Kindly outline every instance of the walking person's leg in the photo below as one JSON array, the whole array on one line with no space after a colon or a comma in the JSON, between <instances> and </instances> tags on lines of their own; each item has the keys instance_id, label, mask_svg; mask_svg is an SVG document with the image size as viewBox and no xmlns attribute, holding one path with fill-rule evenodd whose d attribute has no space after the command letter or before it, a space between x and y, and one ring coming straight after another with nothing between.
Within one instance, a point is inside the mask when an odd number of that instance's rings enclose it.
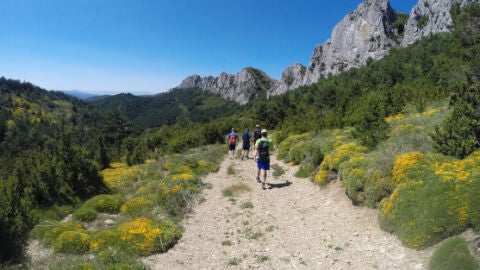
<instances>
[{"instance_id":1,"label":"walking person's leg","mask_svg":"<svg viewBox=\"0 0 480 270\"><path fill-rule=\"evenodd\" d=\"M266 185L269 185L266 180L267 180L267 171L271 170L270 169L270 161L271 160L267 159L264 164L263 169L264 169L264 173L263 177L264 179L263 183Z\"/></svg>"}]
</instances>

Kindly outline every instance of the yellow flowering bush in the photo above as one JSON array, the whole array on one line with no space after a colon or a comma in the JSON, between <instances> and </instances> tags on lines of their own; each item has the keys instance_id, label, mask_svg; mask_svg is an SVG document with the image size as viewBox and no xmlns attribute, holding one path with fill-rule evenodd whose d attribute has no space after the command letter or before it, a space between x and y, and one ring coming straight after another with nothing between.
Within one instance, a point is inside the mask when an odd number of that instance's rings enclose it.
<instances>
[{"instance_id":1,"label":"yellow flowering bush","mask_svg":"<svg viewBox=\"0 0 480 270\"><path fill-rule=\"evenodd\" d=\"M335 149L330 153L326 154L321 166L325 168L338 170L341 163L350 159L358 155L366 153L369 149L365 147L352 142L344 144L340 143L336 143Z\"/></svg>"},{"instance_id":2,"label":"yellow flowering bush","mask_svg":"<svg viewBox=\"0 0 480 270\"><path fill-rule=\"evenodd\" d=\"M142 255L150 255L159 252L163 252L175 244L180 237L180 232L171 222L167 221L153 222L152 220L145 218L138 218L128 222L124 223L119 226L120 238L135 251Z\"/></svg>"},{"instance_id":3,"label":"yellow flowering bush","mask_svg":"<svg viewBox=\"0 0 480 270\"><path fill-rule=\"evenodd\" d=\"M287 161L285 162L290 162L289 152L290 152L293 146L299 142L300 142L311 136L311 133L304 133L302 134L292 135L287 138L284 140L279 144L277 158L280 159L284 159Z\"/></svg>"},{"instance_id":4,"label":"yellow flowering bush","mask_svg":"<svg viewBox=\"0 0 480 270\"><path fill-rule=\"evenodd\" d=\"M397 184L391 195L383 200L380 205L379 218L381 226L388 231L393 231L409 247L418 249L427 247L449 236L464 231L471 223L475 228L480 228L480 165L478 151L463 160L457 160L453 158L435 154L428 155L412 152L397 157L392 175Z\"/></svg>"},{"instance_id":5,"label":"yellow flowering bush","mask_svg":"<svg viewBox=\"0 0 480 270\"><path fill-rule=\"evenodd\" d=\"M212 162L208 162L204 160L201 159L197 161L197 167L195 168L195 172L199 174L203 174L212 172L216 172L218 171L220 167L219 165Z\"/></svg>"},{"instance_id":6,"label":"yellow flowering bush","mask_svg":"<svg viewBox=\"0 0 480 270\"><path fill-rule=\"evenodd\" d=\"M88 200L76 211L73 214L74 219L82 221L90 221L96 218L98 212L113 213L117 213L120 211L120 207L124 201L123 197L119 195L113 195L101 194L103 195L98 195Z\"/></svg>"},{"instance_id":7,"label":"yellow flowering bush","mask_svg":"<svg viewBox=\"0 0 480 270\"><path fill-rule=\"evenodd\" d=\"M98 251L108 249L108 247L118 246L117 242L119 241L120 237L120 233L115 229L109 229L105 230L101 230L93 232L91 237L90 244L90 250L93 251Z\"/></svg>"},{"instance_id":8,"label":"yellow flowering bush","mask_svg":"<svg viewBox=\"0 0 480 270\"><path fill-rule=\"evenodd\" d=\"M193 170L190 166L186 165L184 165L178 164L178 165L173 167L170 169L170 173L171 175L180 174L184 174L193 175Z\"/></svg>"},{"instance_id":9,"label":"yellow flowering bush","mask_svg":"<svg viewBox=\"0 0 480 270\"><path fill-rule=\"evenodd\" d=\"M65 231L57 237L53 245L53 248L55 252L75 254L82 254L88 251L90 246L90 238L89 234L85 232L71 231Z\"/></svg>"},{"instance_id":10,"label":"yellow flowering bush","mask_svg":"<svg viewBox=\"0 0 480 270\"><path fill-rule=\"evenodd\" d=\"M316 184L317 183L322 186L326 185L328 182L329 171L325 169L319 169L315 177Z\"/></svg>"},{"instance_id":11,"label":"yellow flowering bush","mask_svg":"<svg viewBox=\"0 0 480 270\"><path fill-rule=\"evenodd\" d=\"M195 178L193 174L186 173L183 173L179 174L174 174L171 176L172 180L191 180Z\"/></svg>"},{"instance_id":12,"label":"yellow flowering bush","mask_svg":"<svg viewBox=\"0 0 480 270\"><path fill-rule=\"evenodd\" d=\"M167 185L165 182L158 180L153 180L151 181L143 182L137 189L134 194L136 196L141 197L145 197L151 199L155 198L156 195L159 194L163 193L163 191L168 189Z\"/></svg>"},{"instance_id":13,"label":"yellow flowering bush","mask_svg":"<svg viewBox=\"0 0 480 270\"><path fill-rule=\"evenodd\" d=\"M124 163L115 162L110 164L110 168L103 170L101 173L104 179L104 181L108 188L114 191L119 191L123 187L129 184L134 181L138 179L138 166L129 166Z\"/></svg>"},{"instance_id":14,"label":"yellow flowering bush","mask_svg":"<svg viewBox=\"0 0 480 270\"><path fill-rule=\"evenodd\" d=\"M404 115L401 113L399 113L399 114L386 117L384 122L391 123L394 121L403 119Z\"/></svg>"},{"instance_id":15,"label":"yellow flowering bush","mask_svg":"<svg viewBox=\"0 0 480 270\"><path fill-rule=\"evenodd\" d=\"M35 227L32 231L32 235L43 243L49 245L53 245L61 234L67 231L71 231L75 232L84 233L86 232L81 223L77 222L73 222L63 223L56 221L46 220L39 224L35 226Z\"/></svg>"},{"instance_id":16,"label":"yellow flowering bush","mask_svg":"<svg viewBox=\"0 0 480 270\"><path fill-rule=\"evenodd\" d=\"M402 154L396 157L395 160L394 167L393 165L392 177L394 181L399 182L406 180L406 172L413 169L416 164L418 164L418 161L425 155L419 152L410 152L408 153Z\"/></svg>"},{"instance_id":17,"label":"yellow flowering bush","mask_svg":"<svg viewBox=\"0 0 480 270\"><path fill-rule=\"evenodd\" d=\"M293 145L292 146L288 154L289 159L291 163L291 164L296 165L300 164L304 159L306 154L304 150L305 145L305 141L301 141Z\"/></svg>"},{"instance_id":18,"label":"yellow flowering bush","mask_svg":"<svg viewBox=\"0 0 480 270\"><path fill-rule=\"evenodd\" d=\"M142 197L135 197L126 202L121 206L120 211L123 213L130 213L128 214L140 213L145 209L151 207L153 204L152 200L147 199Z\"/></svg>"}]
</instances>

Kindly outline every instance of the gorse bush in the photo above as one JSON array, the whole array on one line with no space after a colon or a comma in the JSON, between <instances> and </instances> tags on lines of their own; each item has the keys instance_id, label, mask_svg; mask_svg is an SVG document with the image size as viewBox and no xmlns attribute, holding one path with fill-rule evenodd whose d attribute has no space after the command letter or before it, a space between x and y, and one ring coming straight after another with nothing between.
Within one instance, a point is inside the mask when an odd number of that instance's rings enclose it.
<instances>
[{"instance_id":1,"label":"gorse bush","mask_svg":"<svg viewBox=\"0 0 480 270\"><path fill-rule=\"evenodd\" d=\"M315 134L310 132L297 135L293 135L285 138L279 145L277 158L281 159L294 165L300 165L295 175L298 177L313 179L318 167L324 158L323 154L325 150L323 149L327 143L323 133Z\"/></svg>"},{"instance_id":2,"label":"gorse bush","mask_svg":"<svg viewBox=\"0 0 480 270\"><path fill-rule=\"evenodd\" d=\"M180 228L177 223L198 199L198 194L204 186L200 179L201 175L218 169L219 156L210 157L224 151L223 146L212 146L192 150L184 155L163 156L157 161L149 161L148 163L130 167L125 164L117 163L102 173L107 176L105 181L110 181L112 187L116 187L117 194L106 194L95 196L84 202L82 206L73 214L74 218L83 221L96 221L88 224L88 232L79 222L63 223L56 221L45 221L34 228L32 235L43 243L52 247L57 252L72 254L83 254L87 253L95 255L93 259L86 262L81 260L72 265L59 264L58 269L71 269L91 266L95 269L140 269L145 268L135 259L139 256L144 256L166 251L176 243L181 236ZM113 220L114 225L96 226L98 212L113 214L108 217Z\"/></svg>"},{"instance_id":3,"label":"gorse bush","mask_svg":"<svg viewBox=\"0 0 480 270\"><path fill-rule=\"evenodd\" d=\"M44 244L52 246L56 242L58 237L63 233L68 231L81 233L85 233L87 231L83 227L81 223L76 222L62 223L57 221L47 220L35 226L31 233L35 237L39 239Z\"/></svg>"},{"instance_id":4,"label":"gorse bush","mask_svg":"<svg viewBox=\"0 0 480 270\"><path fill-rule=\"evenodd\" d=\"M429 270L448 270L452 269L473 270L478 270L480 266L479 264L471 254L469 249L468 244L464 238L458 236L447 240L435 251L430 259L429 266Z\"/></svg>"},{"instance_id":5,"label":"gorse bush","mask_svg":"<svg viewBox=\"0 0 480 270\"><path fill-rule=\"evenodd\" d=\"M390 131L387 133L388 139L378 144L376 148L372 151L365 151L353 156L342 162L338 169L340 178L344 183L346 193L355 204L364 204L375 208L381 200L392 192L394 185L392 181L392 172L396 158L404 153L415 150L425 153L431 153L432 149L432 141L429 135L436 125L442 121L448 115L449 111L445 102L436 102L430 106L426 106L425 112L419 112L411 106L407 106L402 113L391 116L385 118L385 122L390 125ZM323 178L327 175L324 171Z\"/></svg>"},{"instance_id":6,"label":"gorse bush","mask_svg":"<svg viewBox=\"0 0 480 270\"><path fill-rule=\"evenodd\" d=\"M123 204L124 200L122 196L117 194L118 195L108 195L102 194L104 195L98 195L86 201L78 210L73 213L73 217L77 220L84 221L90 221L96 218L97 212L109 213L114 214L118 213L120 210L120 206Z\"/></svg>"},{"instance_id":7,"label":"gorse bush","mask_svg":"<svg viewBox=\"0 0 480 270\"><path fill-rule=\"evenodd\" d=\"M53 246L54 252L65 253L78 254L82 254L88 251L90 247L90 235L85 232L70 231L66 231L58 236Z\"/></svg>"},{"instance_id":8,"label":"gorse bush","mask_svg":"<svg viewBox=\"0 0 480 270\"><path fill-rule=\"evenodd\" d=\"M122 213L126 213L132 216L136 216L141 215L145 212L145 210L149 208L153 205L153 201L149 199L141 197L134 197L123 204L120 209ZM179 186L178 189L180 188Z\"/></svg>"},{"instance_id":9,"label":"gorse bush","mask_svg":"<svg viewBox=\"0 0 480 270\"><path fill-rule=\"evenodd\" d=\"M382 228L395 233L406 246L418 249L427 247L453 234L461 232L471 225L479 229L480 213L480 152L476 151L464 160L459 160L437 154L408 153L398 157L394 166L394 188L392 194L381 202L380 207L379 218Z\"/></svg>"},{"instance_id":10,"label":"gorse bush","mask_svg":"<svg viewBox=\"0 0 480 270\"><path fill-rule=\"evenodd\" d=\"M138 177L138 166L129 166L124 163L115 162L110 165L110 167L102 171L102 174L104 181L110 190L118 192L123 188L130 187L134 181L136 181Z\"/></svg>"},{"instance_id":11,"label":"gorse bush","mask_svg":"<svg viewBox=\"0 0 480 270\"><path fill-rule=\"evenodd\" d=\"M120 238L132 249L140 255L148 255L159 252L165 251L175 244L181 235L179 230L172 223L167 221L153 222L152 220L145 218L138 218L129 222L123 223L119 228Z\"/></svg>"}]
</instances>

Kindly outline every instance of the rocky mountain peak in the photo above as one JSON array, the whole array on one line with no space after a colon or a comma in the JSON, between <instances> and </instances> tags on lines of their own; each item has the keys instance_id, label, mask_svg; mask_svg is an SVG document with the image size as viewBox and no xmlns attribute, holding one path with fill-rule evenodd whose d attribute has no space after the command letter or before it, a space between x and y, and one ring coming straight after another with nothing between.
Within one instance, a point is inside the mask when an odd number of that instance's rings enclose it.
<instances>
[{"instance_id":1,"label":"rocky mountain peak","mask_svg":"<svg viewBox=\"0 0 480 270\"><path fill-rule=\"evenodd\" d=\"M314 49L308 68L303 81L304 86L316 82L320 79L328 76L337 74L352 67L358 67L364 65L368 58L379 59L385 56L388 52L396 43L392 37L394 33L392 25L397 16L387 0L367 0L359 5L357 9L346 16L336 25L332 32L331 38Z\"/></svg>"},{"instance_id":2,"label":"rocky mountain peak","mask_svg":"<svg viewBox=\"0 0 480 270\"><path fill-rule=\"evenodd\" d=\"M323 78L340 73L354 67L364 66L368 59L379 60L388 54L391 48L407 46L422 38L432 34L449 31L452 20L450 13L450 9L455 2L463 6L473 3L479 3L480 0L419 0L409 15L407 23L403 26L404 32L400 34L394 26L399 17L390 5L389 0L367 0L358 5L357 9L349 13L334 27L330 39L315 47L307 67L297 63L285 69L282 74L280 81L273 80L263 72L252 68L247 68L234 75L222 73L217 78L194 75L189 77L183 81L179 88L186 88L197 87L217 93L227 99L234 100L241 104L245 104L250 100L261 90L266 89L269 96L279 95L289 90L314 83Z\"/></svg>"},{"instance_id":3,"label":"rocky mountain peak","mask_svg":"<svg viewBox=\"0 0 480 270\"><path fill-rule=\"evenodd\" d=\"M205 77L201 77L198 75L192 75L183 80L181 84L176 88L198 88L216 93L228 100L233 100L240 104L246 104L262 90L267 90L273 87L277 82L261 70L249 67L235 74L229 74L224 72L220 73L218 77L209 76Z\"/></svg>"},{"instance_id":4,"label":"rocky mountain peak","mask_svg":"<svg viewBox=\"0 0 480 270\"><path fill-rule=\"evenodd\" d=\"M405 47L424 37L441 32L449 32L449 27L453 21L450 12L450 8L456 3L460 4L461 7L474 3L480 3L480 0L419 0L412 10L407 23L405 26L405 34L401 45Z\"/></svg>"}]
</instances>

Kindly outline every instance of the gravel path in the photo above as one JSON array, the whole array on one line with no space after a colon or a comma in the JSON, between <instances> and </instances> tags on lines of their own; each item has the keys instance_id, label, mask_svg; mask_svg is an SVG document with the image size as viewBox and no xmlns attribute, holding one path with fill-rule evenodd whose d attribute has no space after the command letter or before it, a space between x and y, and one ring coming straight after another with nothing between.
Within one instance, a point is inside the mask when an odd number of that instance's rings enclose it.
<instances>
[{"instance_id":1,"label":"gravel path","mask_svg":"<svg viewBox=\"0 0 480 270\"><path fill-rule=\"evenodd\" d=\"M178 244L167 252L144 258L143 261L153 269L360 269L428 269L428 261L434 248L417 251L404 247L397 238L381 230L377 223L377 210L353 206L344 193L341 182L336 180L323 189L307 180L294 177L296 168L285 164L272 156L272 164L277 164L285 170L285 174L277 178L269 176L269 181L273 184L271 189L262 190L260 185L254 180L256 167L254 160L223 160L220 171L206 176L204 181L211 184L212 188L204 191L204 202L194 207L193 213L183 221L184 233ZM232 198L223 196L221 191L236 184L245 184L250 190L236 195ZM236 172L229 174L229 167Z\"/></svg>"}]
</instances>

